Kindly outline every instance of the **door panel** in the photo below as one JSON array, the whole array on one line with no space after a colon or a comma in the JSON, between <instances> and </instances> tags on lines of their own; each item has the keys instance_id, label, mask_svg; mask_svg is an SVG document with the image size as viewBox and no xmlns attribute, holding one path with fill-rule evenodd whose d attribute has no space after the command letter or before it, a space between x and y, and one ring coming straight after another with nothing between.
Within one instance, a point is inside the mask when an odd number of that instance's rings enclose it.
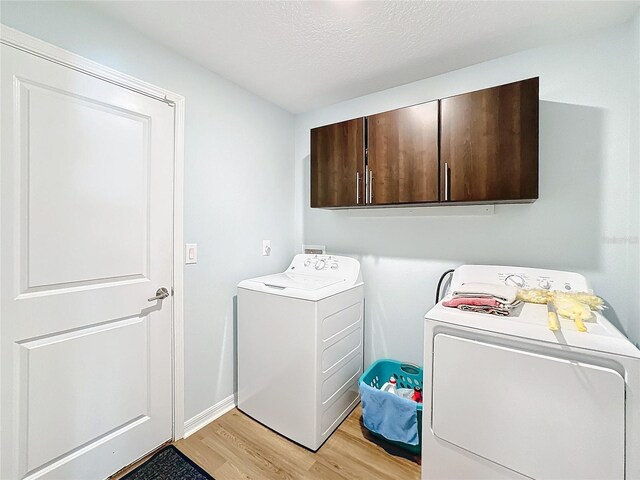
<instances>
[{"instance_id":1,"label":"door panel","mask_svg":"<svg viewBox=\"0 0 640 480\"><path fill-rule=\"evenodd\" d=\"M94 441L107 432L113 432L139 419L148 420L149 385L147 358L149 349L146 323L137 318L64 334L54 335L20 344L21 352L19 370L24 372L24 381L20 389L22 401L18 408L28 412L26 431L28 458L28 469L32 470L81 446ZM100 379L111 379L109 395L105 395ZM78 417L86 420L78 423Z\"/></svg>"},{"instance_id":2,"label":"door panel","mask_svg":"<svg viewBox=\"0 0 640 480\"><path fill-rule=\"evenodd\" d=\"M21 129L29 140L23 144L28 150L23 156L28 201L23 227L28 233L26 255L27 269L26 291L46 287L53 288L90 281L103 282L124 277L146 277L148 254L148 225L146 219L148 208L148 167L150 118L64 92L19 81L21 110L28 114L21 117ZM56 162L51 161L51 152L56 154ZM112 236L113 231L121 232L118 236Z\"/></svg>"},{"instance_id":3,"label":"door panel","mask_svg":"<svg viewBox=\"0 0 640 480\"><path fill-rule=\"evenodd\" d=\"M434 338L432 406L432 430L441 439L528 477L539 479L624 479L625 443L625 381L617 371L592 364L544 355L438 333Z\"/></svg>"},{"instance_id":4,"label":"door panel","mask_svg":"<svg viewBox=\"0 0 640 480\"><path fill-rule=\"evenodd\" d=\"M371 204L387 204L433 202L438 201L438 102L436 101L374 115L368 117L368 164L372 175L371 190Z\"/></svg>"},{"instance_id":5,"label":"door panel","mask_svg":"<svg viewBox=\"0 0 640 480\"><path fill-rule=\"evenodd\" d=\"M448 98L441 100L441 135L442 201L501 201L538 199L538 78L522 81ZM445 191L445 175L449 175L448 198Z\"/></svg>"},{"instance_id":6,"label":"door panel","mask_svg":"<svg viewBox=\"0 0 640 480\"><path fill-rule=\"evenodd\" d=\"M105 478L172 437L171 387L171 297L161 301L147 302L161 286L171 288L172 273L173 149L173 109L166 104L2 44L1 58L2 142L0 218L0 299L1 465L0 478Z\"/></svg>"},{"instance_id":7,"label":"door panel","mask_svg":"<svg viewBox=\"0 0 640 480\"><path fill-rule=\"evenodd\" d=\"M317 128L311 130L311 207L340 207L364 204L364 122L363 118L359 118Z\"/></svg>"}]
</instances>

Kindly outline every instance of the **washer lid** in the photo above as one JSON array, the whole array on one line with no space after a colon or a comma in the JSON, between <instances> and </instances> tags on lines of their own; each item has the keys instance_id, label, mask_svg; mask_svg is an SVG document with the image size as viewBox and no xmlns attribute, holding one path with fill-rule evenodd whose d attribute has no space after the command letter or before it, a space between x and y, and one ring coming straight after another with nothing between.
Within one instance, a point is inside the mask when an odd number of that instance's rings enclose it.
<instances>
[{"instance_id":1,"label":"washer lid","mask_svg":"<svg viewBox=\"0 0 640 480\"><path fill-rule=\"evenodd\" d=\"M353 288L359 287L363 285L359 262L354 258L339 256L297 254L285 272L244 280L238 284L238 288L267 294L313 301L318 301Z\"/></svg>"},{"instance_id":2,"label":"washer lid","mask_svg":"<svg viewBox=\"0 0 640 480\"><path fill-rule=\"evenodd\" d=\"M284 272L251 279L251 281L259 283L271 288L280 289L290 288L308 291L313 291L346 281L342 278L330 277L322 277L315 275L310 275Z\"/></svg>"}]
</instances>

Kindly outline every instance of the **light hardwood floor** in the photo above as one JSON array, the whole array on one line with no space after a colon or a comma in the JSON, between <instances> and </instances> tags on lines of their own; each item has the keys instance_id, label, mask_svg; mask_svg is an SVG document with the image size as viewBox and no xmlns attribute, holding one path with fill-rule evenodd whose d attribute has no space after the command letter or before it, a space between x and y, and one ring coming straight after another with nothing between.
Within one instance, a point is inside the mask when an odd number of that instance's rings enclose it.
<instances>
[{"instance_id":1,"label":"light hardwood floor","mask_svg":"<svg viewBox=\"0 0 640 480\"><path fill-rule=\"evenodd\" d=\"M217 480L254 479L354 480L397 479L409 480L420 478L420 466L417 459L406 452L374 439L368 433L361 424L361 409L359 405L321 448L314 453L284 438L235 409L226 414L187 438L175 443L178 448L207 471Z\"/></svg>"}]
</instances>

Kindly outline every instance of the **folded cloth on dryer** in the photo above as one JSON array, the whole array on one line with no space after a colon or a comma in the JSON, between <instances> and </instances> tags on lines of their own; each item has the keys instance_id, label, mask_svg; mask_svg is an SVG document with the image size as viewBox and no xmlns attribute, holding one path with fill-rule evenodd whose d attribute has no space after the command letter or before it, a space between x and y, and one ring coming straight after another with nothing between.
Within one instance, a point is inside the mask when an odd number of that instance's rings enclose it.
<instances>
[{"instance_id":1,"label":"folded cloth on dryer","mask_svg":"<svg viewBox=\"0 0 640 480\"><path fill-rule=\"evenodd\" d=\"M360 382L359 386L362 403L362 412L363 422L366 428L392 441L402 442L411 445L419 445L417 411L417 403L412 400L406 399L392 393L382 391Z\"/></svg>"},{"instance_id":2,"label":"folded cloth on dryer","mask_svg":"<svg viewBox=\"0 0 640 480\"><path fill-rule=\"evenodd\" d=\"M463 305L459 305L457 308L461 310L470 312L479 313L490 314L500 316L509 316L510 310L506 308L498 306L485 306Z\"/></svg>"},{"instance_id":3,"label":"folded cloth on dryer","mask_svg":"<svg viewBox=\"0 0 640 480\"><path fill-rule=\"evenodd\" d=\"M495 307L503 305L495 299L490 297L454 297L448 300L444 300L442 303L443 306L456 308L462 305L472 306Z\"/></svg>"},{"instance_id":4,"label":"folded cloth on dryer","mask_svg":"<svg viewBox=\"0 0 640 480\"><path fill-rule=\"evenodd\" d=\"M510 304L516 301L518 290L517 288L506 285L501 285L478 282L472 282L470 283L464 283L453 292L453 297L492 298L504 304Z\"/></svg>"},{"instance_id":5,"label":"folded cloth on dryer","mask_svg":"<svg viewBox=\"0 0 640 480\"><path fill-rule=\"evenodd\" d=\"M451 296L442 302L442 306L456 308L465 311L503 316L508 316L511 310L518 306L521 302L517 298L518 289L509 286L475 282L477 283L465 283L456 289Z\"/></svg>"},{"instance_id":6,"label":"folded cloth on dryer","mask_svg":"<svg viewBox=\"0 0 640 480\"><path fill-rule=\"evenodd\" d=\"M512 310L521 304L523 302L517 301L510 304L504 304L494 300L490 299L462 298L454 298L450 300L441 302L443 306L450 307L469 312L489 314L501 316L509 316Z\"/></svg>"}]
</instances>

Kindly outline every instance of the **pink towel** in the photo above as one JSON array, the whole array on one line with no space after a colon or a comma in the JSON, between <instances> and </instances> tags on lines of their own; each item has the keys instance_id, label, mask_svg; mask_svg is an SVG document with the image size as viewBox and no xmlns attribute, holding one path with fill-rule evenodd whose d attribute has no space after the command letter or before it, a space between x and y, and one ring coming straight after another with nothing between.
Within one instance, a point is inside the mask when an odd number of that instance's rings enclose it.
<instances>
[{"instance_id":1,"label":"pink towel","mask_svg":"<svg viewBox=\"0 0 640 480\"><path fill-rule=\"evenodd\" d=\"M449 300L442 301L442 306L457 308L462 305L471 306L496 307L502 306L499 302L493 298L481 297L456 297Z\"/></svg>"},{"instance_id":2,"label":"pink towel","mask_svg":"<svg viewBox=\"0 0 640 480\"><path fill-rule=\"evenodd\" d=\"M513 307L513 303L508 305L500 302L496 299L491 297L455 297L448 300L443 301L442 305L447 307L456 308L465 311L477 313L482 313L500 316L509 316L510 312L509 310L510 306Z\"/></svg>"}]
</instances>

